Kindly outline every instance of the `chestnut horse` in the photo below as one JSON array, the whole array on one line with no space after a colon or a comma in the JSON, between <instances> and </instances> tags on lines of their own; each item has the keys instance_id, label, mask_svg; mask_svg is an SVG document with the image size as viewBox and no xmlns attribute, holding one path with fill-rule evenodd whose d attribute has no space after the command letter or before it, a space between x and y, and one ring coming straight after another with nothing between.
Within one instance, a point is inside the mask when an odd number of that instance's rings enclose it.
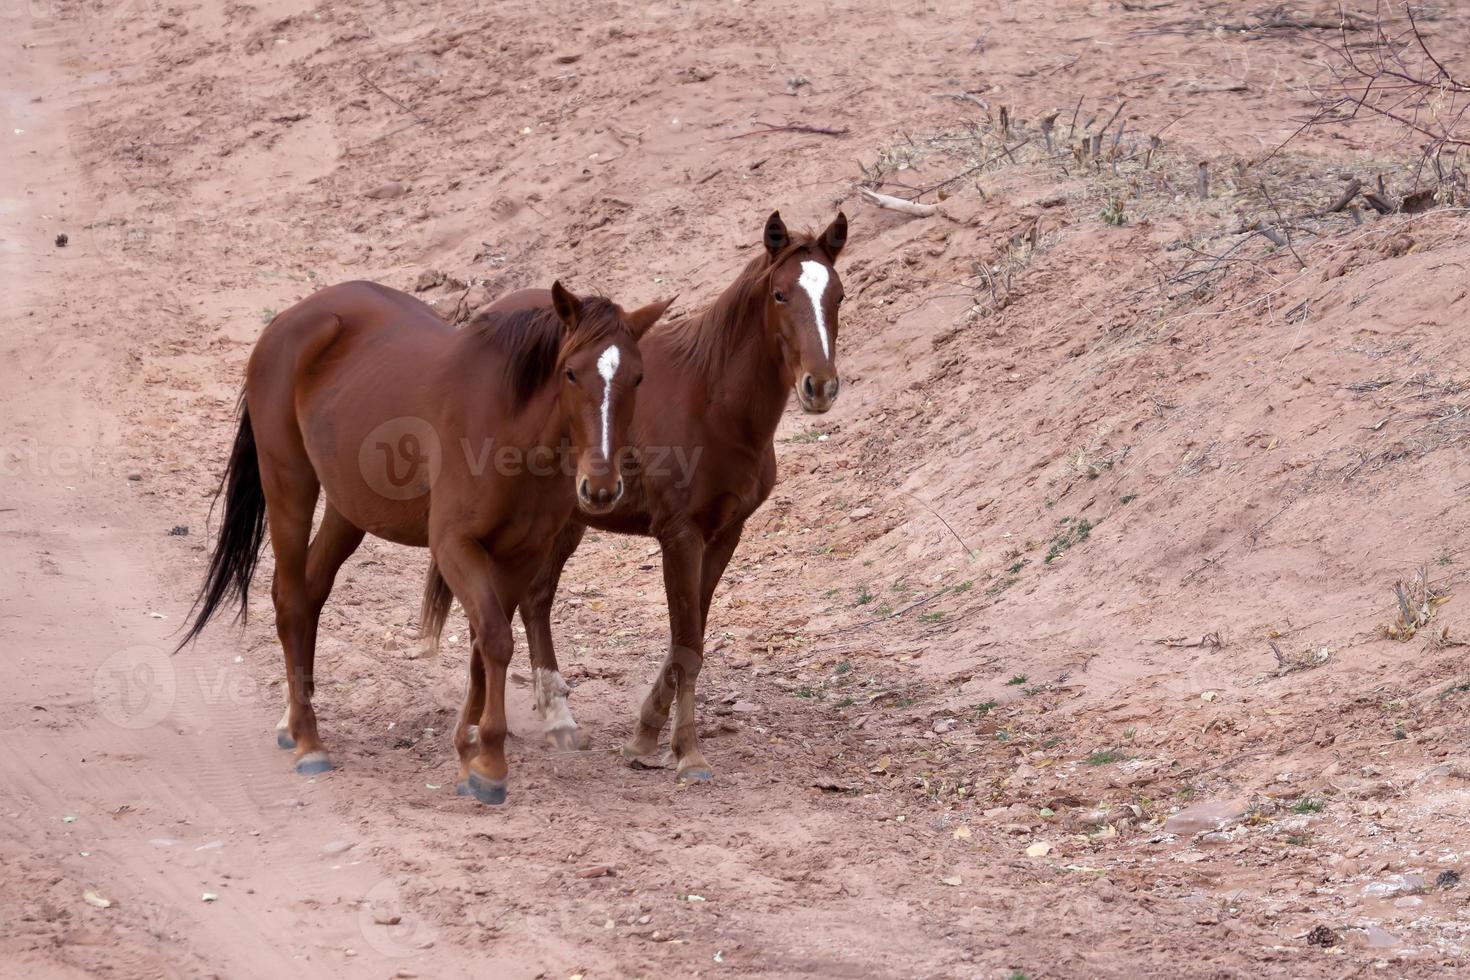
<instances>
[{"instance_id":1,"label":"chestnut horse","mask_svg":"<svg viewBox=\"0 0 1470 980\"><path fill-rule=\"evenodd\" d=\"M627 489L617 505L604 514L579 514L562 530L520 608L530 647L536 702L548 739L561 748L575 748L580 741L552 645L550 612L563 566L578 546L587 527L657 538L661 547L671 633L670 649L641 708L635 734L622 753L632 760L655 752L672 705L675 710L672 752L681 780L706 780L713 775L698 742L695 720L695 683L703 662L704 636L711 597L739 541L746 520L766 500L776 481L774 435L793 384L801 407L809 413L827 412L837 396L836 344L843 289L834 267L848 232L842 212L820 235L791 236L777 211L765 223L764 248L710 307L651 332L641 343L646 375L645 394L636 406L630 436L641 465L629 471ZM452 601L436 568L430 567L421 621L425 637L436 639ZM507 296L495 305L507 310L544 307L550 298L543 292L528 291Z\"/></svg>"},{"instance_id":2,"label":"chestnut horse","mask_svg":"<svg viewBox=\"0 0 1470 980\"><path fill-rule=\"evenodd\" d=\"M513 643L509 619L548 558L552 542L578 506L589 516L610 512L625 491L614 461L623 447L643 369L637 339L665 312L667 301L627 313L605 298L578 299L556 282L547 309L507 315L486 311L459 332L414 297L373 283L353 282L322 289L276 317L262 333L248 362L239 427L224 481L225 515L194 619L180 647L195 638L227 598L239 599L242 615L263 535L268 527L276 563L272 592L288 681L287 709L276 734L281 747L296 749L296 770L307 775L331 769L312 708L314 659L319 617L337 572L368 532L399 544L430 547L433 561L469 615L479 682L469 688L455 742L460 757L459 790L494 805L506 796L504 683ZM320 491L325 491L325 512L314 538L309 536ZM478 754L471 755L470 719L479 720Z\"/></svg>"}]
</instances>

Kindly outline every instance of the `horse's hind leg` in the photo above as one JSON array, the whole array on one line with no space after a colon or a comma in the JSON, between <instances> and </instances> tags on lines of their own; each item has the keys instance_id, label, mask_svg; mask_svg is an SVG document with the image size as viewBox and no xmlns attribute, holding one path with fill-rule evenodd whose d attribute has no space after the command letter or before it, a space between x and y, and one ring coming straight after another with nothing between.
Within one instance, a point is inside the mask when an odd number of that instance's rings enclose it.
<instances>
[{"instance_id":1,"label":"horse's hind leg","mask_svg":"<svg viewBox=\"0 0 1470 980\"><path fill-rule=\"evenodd\" d=\"M347 521L334 506L328 503L320 526L308 549L305 561L305 624L300 636L297 665L301 675L301 686L315 735L315 717L310 705L314 692L314 669L317 633L322 609L333 588L336 576L342 565L355 551L364 537L364 531ZM297 767L304 772L323 771L330 767L330 760L317 742L318 748L299 752ZM291 717L293 700L288 699L286 713L278 727L277 741L284 748L300 748L301 744L292 731Z\"/></svg>"},{"instance_id":2,"label":"horse's hind leg","mask_svg":"<svg viewBox=\"0 0 1470 980\"><path fill-rule=\"evenodd\" d=\"M585 532L585 526L569 522L559 533L547 558L520 605L520 614L526 630L531 661L536 708L542 719L543 731L548 742L558 750L569 751L586 747L587 739L579 729L568 704L569 689L561 676L555 653L551 628L551 609L564 565L577 548Z\"/></svg>"}]
</instances>

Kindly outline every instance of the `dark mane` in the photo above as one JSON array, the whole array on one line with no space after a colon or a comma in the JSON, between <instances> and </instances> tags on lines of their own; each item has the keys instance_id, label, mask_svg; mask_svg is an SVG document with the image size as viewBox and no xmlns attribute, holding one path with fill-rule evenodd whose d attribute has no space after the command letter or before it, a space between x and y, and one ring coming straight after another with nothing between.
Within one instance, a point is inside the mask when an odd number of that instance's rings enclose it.
<instances>
[{"instance_id":1,"label":"dark mane","mask_svg":"<svg viewBox=\"0 0 1470 980\"><path fill-rule=\"evenodd\" d=\"M591 344L611 339L623 326L613 302L604 297L585 297L582 301L582 317L576 329L569 338L564 324L552 309L530 309L507 313L498 313L486 310L476 315L464 329L504 357L505 382L511 390L514 408L523 407L556 372L566 357Z\"/></svg>"},{"instance_id":2,"label":"dark mane","mask_svg":"<svg viewBox=\"0 0 1470 980\"><path fill-rule=\"evenodd\" d=\"M797 252L807 249L815 242L816 235L808 231L793 234L791 243L773 259L762 249L710 306L698 312L655 328L654 334L666 340L675 360L690 370L709 378L722 369L725 358L750 336L750 329L743 321L752 303L761 299L769 273Z\"/></svg>"}]
</instances>

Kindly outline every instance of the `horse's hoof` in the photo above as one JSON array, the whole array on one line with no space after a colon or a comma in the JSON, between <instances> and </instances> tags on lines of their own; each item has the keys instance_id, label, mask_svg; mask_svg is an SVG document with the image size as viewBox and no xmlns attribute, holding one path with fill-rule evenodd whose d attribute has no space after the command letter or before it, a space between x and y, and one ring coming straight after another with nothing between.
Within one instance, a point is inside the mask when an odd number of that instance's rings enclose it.
<instances>
[{"instance_id":1,"label":"horse's hoof","mask_svg":"<svg viewBox=\"0 0 1470 980\"><path fill-rule=\"evenodd\" d=\"M495 780L484 776L472 770L466 782L469 793L480 803L491 806L498 806L506 803L507 793L507 783L505 779Z\"/></svg>"},{"instance_id":2,"label":"horse's hoof","mask_svg":"<svg viewBox=\"0 0 1470 980\"><path fill-rule=\"evenodd\" d=\"M276 741L279 748L286 750L294 750L297 744L287 729L277 729L276 734Z\"/></svg>"},{"instance_id":3,"label":"horse's hoof","mask_svg":"<svg viewBox=\"0 0 1470 980\"><path fill-rule=\"evenodd\" d=\"M545 732L546 739L550 747L556 751L565 752L580 751L586 749L590 741L578 727L553 729Z\"/></svg>"},{"instance_id":4,"label":"horse's hoof","mask_svg":"<svg viewBox=\"0 0 1470 980\"><path fill-rule=\"evenodd\" d=\"M455 791L457 796L468 796L472 794L472 791L467 780L461 780L456 783Z\"/></svg>"},{"instance_id":5,"label":"horse's hoof","mask_svg":"<svg viewBox=\"0 0 1470 980\"><path fill-rule=\"evenodd\" d=\"M308 753L296 762L295 769L298 774L309 776L316 775L330 771L334 768L326 752L322 751Z\"/></svg>"},{"instance_id":6,"label":"horse's hoof","mask_svg":"<svg viewBox=\"0 0 1470 980\"><path fill-rule=\"evenodd\" d=\"M677 777L680 782L693 783L703 783L710 782L714 777L713 771L709 767L698 766L687 770L681 770L677 773Z\"/></svg>"}]
</instances>

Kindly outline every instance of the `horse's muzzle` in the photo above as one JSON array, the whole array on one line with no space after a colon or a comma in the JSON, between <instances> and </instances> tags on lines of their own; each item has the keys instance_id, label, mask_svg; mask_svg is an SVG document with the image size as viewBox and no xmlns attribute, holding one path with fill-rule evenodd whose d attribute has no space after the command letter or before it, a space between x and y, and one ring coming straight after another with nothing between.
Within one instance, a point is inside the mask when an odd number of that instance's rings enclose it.
<instances>
[{"instance_id":1,"label":"horse's muzzle","mask_svg":"<svg viewBox=\"0 0 1470 980\"><path fill-rule=\"evenodd\" d=\"M797 387L797 398L803 410L812 414L819 414L827 412L835 402L840 388L840 380L835 376L819 383L810 373L803 375Z\"/></svg>"},{"instance_id":2,"label":"horse's muzzle","mask_svg":"<svg viewBox=\"0 0 1470 980\"><path fill-rule=\"evenodd\" d=\"M594 489L589 478L582 477L578 485L578 502L582 509L590 514L599 515L606 514L614 508L623 495L624 483L620 476L612 487L601 486Z\"/></svg>"}]
</instances>

